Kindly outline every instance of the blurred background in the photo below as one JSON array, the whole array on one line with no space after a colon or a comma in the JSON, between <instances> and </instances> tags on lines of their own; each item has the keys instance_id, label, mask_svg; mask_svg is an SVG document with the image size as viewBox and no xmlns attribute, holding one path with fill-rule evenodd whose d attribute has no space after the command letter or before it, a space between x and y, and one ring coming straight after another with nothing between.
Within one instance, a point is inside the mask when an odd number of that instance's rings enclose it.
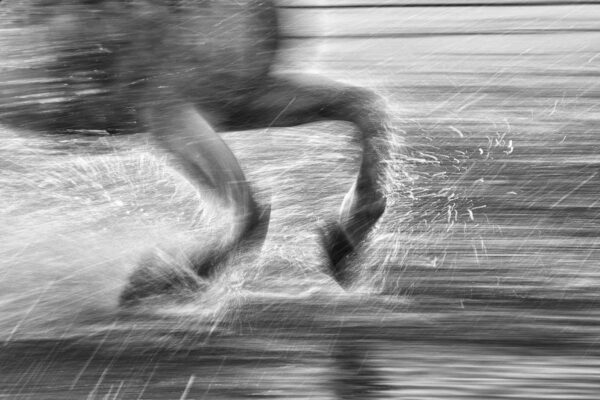
<instances>
[{"instance_id":1,"label":"blurred background","mask_svg":"<svg viewBox=\"0 0 600 400\"><path fill-rule=\"evenodd\" d=\"M387 98L393 121L393 159L389 188L389 207L370 239L353 261L358 279L355 287L344 293L323 271L323 256L315 234L320 223L335 215L356 171L359 154L350 125L328 122L295 127L223 134L263 199L271 198L273 208L270 232L263 253L232 261L222 276L190 303L152 306L136 314L117 311L117 297L139 259L157 249L184 252L199 242L211 245L227 227L222 214L177 174L163 154L156 152L146 136L69 135L35 136L0 127L0 313L0 395L12 399L242 399L246 398L347 399L597 399L600 392L600 214L600 138L597 133L600 122L600 3L585 1L350 1L282 0L278 2L285 40L278 69L319 73L337 80L372 87Z\"/></svg>"}]
</instances>

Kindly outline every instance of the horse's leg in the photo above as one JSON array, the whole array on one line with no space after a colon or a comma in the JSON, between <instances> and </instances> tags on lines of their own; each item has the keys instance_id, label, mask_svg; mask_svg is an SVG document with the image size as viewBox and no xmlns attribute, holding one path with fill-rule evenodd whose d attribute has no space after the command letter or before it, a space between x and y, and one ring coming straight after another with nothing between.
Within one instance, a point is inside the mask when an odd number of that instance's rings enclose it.
<instances>
[{"instance_id":1,"label":"horse's leg","mask_svg":"<svg viewBox=\"0 0 600 400\"><path fill-rule=\"evenodd\" d=\"M330 264L330 272L340 285L345 286L351 284L346 263L348 257L365 238L385 210L386 200L384 190L389 153L388 130L388 118L386 114L384 101L373 92L362 88L348 86L311 76L282 75L277 77L272 77L270 83L244 107L231 116L232 123L247 127L270 126L290 126L326 119L347 121L355 124L359 132L359 140L362 147L362 157L358 175L354 184L345 197L341 209L339 219L325 227L322 232L322 242L327 252Z\"/></svg>"},{"instance_id":2,"label":"horse's leg","mask_svg":"<svg viewBox=\"0 0 600 400\"><path fill-rule=\"evenodd\" d=\"M205 193L212 193L217 201L228 207L232 207L235 212L235 217L230 236L220 248L189 255L189 266L192 271L181 270L177 273L177 266L163 265L174 261L167 259L161 259L158 255L146 260L130 278L129 284L122 293L121 303L132 303L142 298L168 291L182 285L193 285L195 279L188 272L204 277L210 276L227 255L237 247L262 245L267 232L270 207L259 207L255 200L237 159L209 123L191 104L177 104L152 108L146 113L145 122L157 143L173 156L192 184Z\"/></svg>"}]
</instances>

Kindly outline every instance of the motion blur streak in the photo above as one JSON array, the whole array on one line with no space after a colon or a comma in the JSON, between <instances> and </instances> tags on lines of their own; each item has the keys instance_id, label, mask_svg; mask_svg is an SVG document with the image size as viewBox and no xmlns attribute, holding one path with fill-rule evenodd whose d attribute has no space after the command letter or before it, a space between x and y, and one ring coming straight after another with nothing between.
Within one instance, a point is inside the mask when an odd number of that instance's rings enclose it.
<instances>
[{"instance_id":1,"label":"motion blur streak","mask_svg":"<svg viewBox=\"0 0 600 400\"><path fill-rule=\"evenodd\" d=\"M261 195L270 190L273 200L272 225L260 260L230 268L198 301L148 312L144 315L112 312L119 290L137 258L150 246L186 246L223 228L217 214L157 155L152 154L143 137L61 137L26 139L7 128L1 129L0 212L0 329L5 344L0 349L0 393L8 398L81 399L233 399L256 398L306 399L597 399L600 388L600 305L598 301L600 253L599 150L600 5L549 5L542 6L305 9L283 9L287 37L281 69L317 71L329 77L377 88L389 100L409 154L395 154L388 207L367 248L353 260L363 271L353 290L344 293L320 270L322 258L312 227L336 210L353 178L359 152L345 125L333 123L223 135Z\"/></svg>"}]
</instances>

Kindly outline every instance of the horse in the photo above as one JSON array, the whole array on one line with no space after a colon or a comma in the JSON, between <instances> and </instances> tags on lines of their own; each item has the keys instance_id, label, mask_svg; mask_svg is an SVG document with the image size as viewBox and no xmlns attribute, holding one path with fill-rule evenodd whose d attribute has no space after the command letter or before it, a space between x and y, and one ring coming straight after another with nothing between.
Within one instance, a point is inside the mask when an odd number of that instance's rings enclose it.
<instances>
[{"instance_id":1,"label":"horse","mask_svg":"<svg viewBox=\"0 0 600 400\"><path fill-rule=\"evenodd\" d=\"M155 143L174 158L184 174L197 190L212 193L217 201L235 210L235 224L223 247L190 255L192 273L203 278L212 277L230 254L262 246L268 229L271 205L259 203L237 159L218 134L223 131L295 126L323 120L345 121L354 124L361 151L360 167L354 183L345 196L337 219L321 228L319 236L327 257L327 271L341 287L347 288L352 282L348 261L380 218L386 207L385 183L389 156L388 117L383 98L370 89L340 83L310 74L278 72L276 58L282 44L279 12L272 0L26 0L1 2L5 39L3 68L0 73L0 122L26 131L63 132L98 130L112 134L149 132ZM151 295L171 289L179 277L157 278L151 263L133 272L121 295L121 305L135 304Z\"/></svg>"}]
</instances>

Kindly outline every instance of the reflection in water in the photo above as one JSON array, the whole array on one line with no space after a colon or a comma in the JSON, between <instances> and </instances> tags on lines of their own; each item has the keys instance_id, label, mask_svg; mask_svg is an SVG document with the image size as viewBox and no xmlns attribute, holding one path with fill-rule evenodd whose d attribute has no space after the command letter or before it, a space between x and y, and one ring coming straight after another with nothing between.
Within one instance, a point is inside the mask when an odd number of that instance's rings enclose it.
<instances>
[{"instance_id":1,"label":"reflection in water","mask_svg":"<svg viewBox=\"0 0 600 400\"><path fill-rule=\"evenodd\" d=\"M326 341L318 334L305 339L293 338L292 347L279 339L274 331L262 344L260 339L240 334L213 333L214 338L199 342L199 332L175 329L156 320L154 328L141 327L152 322L139 319L140 328L112 328L103 333L99 332L92 336L57 340L8 341L0 345L0 395L13 399L30 398L59 399L99 398L124 399L136 398L151 399L182 398L190 399L211 398L242 399L250 398L261 399L275 398L298 399L302 398L325 399L381 399L388 388L374 366L365 343L355 338L338 339L331 352L323 351ZM294 346L295 342L307 342L308 346Z\"/></svg>"},{"instance_id":2,"label":"reflection in water","mask_svg":"<svg viewBox=\"0 0 600 400\"><path fill-rule=\"evenodd\" d=\"M371 364L372 362L369 356L369 351L363 347L364 343L359 340L353 341L343 340L336 343L333 353L334 369L334 374L331 381L333 389L338 399L373 399L380 398L387 387L382 383L382 378Z\"/></svg>"}]
</instances>

